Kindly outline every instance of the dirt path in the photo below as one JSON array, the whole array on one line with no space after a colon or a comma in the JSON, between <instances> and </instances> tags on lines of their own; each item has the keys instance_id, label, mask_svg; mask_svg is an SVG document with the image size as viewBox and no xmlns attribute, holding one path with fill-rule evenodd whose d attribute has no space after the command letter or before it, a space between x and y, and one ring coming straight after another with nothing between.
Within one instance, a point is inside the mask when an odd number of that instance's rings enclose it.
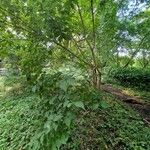
<instances>
[{"instance_id":1,"label":"dirt path","mask_svg":"<svg viewBox=\"0 0 150 150\"><path fill-rule=\"evenodd\" d=\"M150 104L146 102L144 102L144 100L138 98L133 96L128 95L124 93L123 92L121 89L114 88L113 86L109 84L106 84L102 86L102 89L107 92L112 94L116 97L120 99L124 102L126 103L133 108L142 116L144 121L150 126Z\"/></svg>"}]
</instances>

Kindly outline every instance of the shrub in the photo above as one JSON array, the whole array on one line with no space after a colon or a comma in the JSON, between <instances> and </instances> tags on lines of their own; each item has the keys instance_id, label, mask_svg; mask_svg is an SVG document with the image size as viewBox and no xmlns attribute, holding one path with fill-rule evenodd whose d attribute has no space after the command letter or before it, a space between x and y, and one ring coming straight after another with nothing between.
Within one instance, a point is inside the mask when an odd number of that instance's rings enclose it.
<instances>
[{"instance_id":1,"label":"shrub","mask_svg":"<svg viewBox=\"0 0 150 150\"><path fill-rule=\"evenodd\" d=\"M12 150L16 149L43 150L54 150L59 149L66 144L74 127L74 120L76 119L78 111L83 111L88 108L86 105L92 101L95 109L96 101L99 100L99 93L90 87L88 85L85 80L77 79L70 75L65 75L60 72L57 72L52 74L47 74L45 73L41 74L32 87L32 93L30 90L24 91L24 93L16 95L7 95L7 97L2 97L0 104L2 106L0 109L1 113L0 122L0 149L7 149ZM7 85L12 86L10 85L15 85L14 81L14 77L12 82L8 77L7 81ZM106 107L104 102L102 107Z\"/></svg>"},{"instance_id":2,"label":"shrub","mask_svg":"<svg viewBox=\"0 0 150 150\"><path fill-rule=\"evenodd\" d=\"M114 80L121 82L119 83L128 85L132 86L135 86L139 88L140 88L148 89L150 86L150 71L146 70L144 70L137 68L118 68L113 70L112 69L110 76L111 78L116 79Z\"/></svg>"}]
</instances>

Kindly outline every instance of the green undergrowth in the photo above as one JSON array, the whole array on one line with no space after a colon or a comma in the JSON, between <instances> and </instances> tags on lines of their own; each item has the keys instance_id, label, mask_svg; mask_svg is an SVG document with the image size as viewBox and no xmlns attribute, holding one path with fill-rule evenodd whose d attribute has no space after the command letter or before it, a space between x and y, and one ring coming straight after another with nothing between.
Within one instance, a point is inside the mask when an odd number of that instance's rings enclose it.
<instances>
[{"instance_id":1,"label":"green undergrowth","mask_svg":"<svg viewBox=\"0 0 150 150\"><path fill-rule=\"evenodd\" d=\"M56 104L57 108L49 107L52 102L50 98L44 97L23 88L24 84L19 81L20 80L14 78L12 82L8 78L6 83L1 84L1 87L6 88L5 90L1 90L0 105L0 150L39 150L52 150L51 145L43 145L45 144L53 142L53 146L57 144L56 149L67 150L112 150L146 150L150 149L150 129L143 122L141 117L129 107L123 104L110 95L102 92L100 93L93 93L91 89L92 94L86 93L88 88L86 86L84 90L80 89L75 93L71 94L72 104L70 101L68 104L69 96L62 104L62 94L59 98L59 103L68 107L60 110L61 105ZM80 94L82 101L74 101L73 97L74 97L79 94ZM63 83L65 82L61 82L61 86L64 89ZM74 112L75 117L70 113ZM10 89L12 84L14 88ZM53 122L49 120L53 118ZM51 109L54 112L50 113ZM53 99L55 103L56 99ZM55 94L57 94L55 90Z\"/></svg>"},{"instance_id":2,"label":"green undergrowth","mask_svg":"<svg viewBox=\"0 0 150 150\"><path fill-rule=\"evenodd\" d=\"M92 150L146 150L150 149L150 128L146 126L142 120L142 118L134 111L126 105L123 104L110 95L105 93L104 92L104 97L108 105L108 107L104 109L100 108L96 110L88 110L84 112L83 111L79 113L78 118L76 121L76 127L73 132L70 141L71 141L68 145L68 150L72 149L72 142L77 143L76 145L76 149L79 150L87 149Z\"/></svg>"},{"instance_id":3,"label":"green undergrowth","mask_svg":"<svg viewBox=\"0 0 150 150\"><path fill-rule=\"evenodd\" d=\"M0 149L3 150L16 150L21 149L29 143L31 139L31 137L33 137L36 131L39 127L43 121L42 117L39 118L39 114L38 110L37 110L40 104L40 98L35 95L24 94L24 95L12 97L6 97L0 100L1 109L0 112L1 112L0 116Z\"/></svg>"}]
</instances>

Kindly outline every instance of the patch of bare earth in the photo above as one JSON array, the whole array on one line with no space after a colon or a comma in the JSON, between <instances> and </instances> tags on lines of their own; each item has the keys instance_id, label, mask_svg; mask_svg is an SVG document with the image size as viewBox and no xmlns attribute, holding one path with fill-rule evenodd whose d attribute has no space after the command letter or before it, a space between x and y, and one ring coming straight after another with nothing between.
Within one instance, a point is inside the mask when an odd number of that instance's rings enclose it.
<instances>
[{"instance_id":1,"label":"patch of bare earth","mask_svg":"<svg viewBox=\"0 0 150 150\"><path fill-rule=\"evenodd\" d=\"M124 93L123 90L115 88L111 85L110 84L106 84L102 86L102 89L107 92L110 93L119 99L126 103L133 108L142 116L144 121L150 126L150 104L146 102L143 102L145 101L136 97L132 96L129 95Z\"/></svg>"}]
</instances>

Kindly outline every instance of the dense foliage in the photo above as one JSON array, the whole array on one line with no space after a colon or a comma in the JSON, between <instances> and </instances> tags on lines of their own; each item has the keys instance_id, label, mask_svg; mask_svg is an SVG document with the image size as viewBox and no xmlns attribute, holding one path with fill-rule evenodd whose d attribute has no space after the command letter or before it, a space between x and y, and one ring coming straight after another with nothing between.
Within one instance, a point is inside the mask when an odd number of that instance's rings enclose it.
<instances>
[{"instance_id":1,"label":"dense foliage","mask_svg":"<svg viewBox=\"0 0 150 150\"><path fill-rule=\"evenodd\" d=\"M150 71L148 70L143 70L139 68L140 69L136 68L118 68L116 69L111 71L110 76L111 77L118 81L122 84L124 84L132 86L136 86L140 88L146 88L148 90L150 87Z\"/></svg>"},{"instance_id":2,"label":"dense foliage","mask_svg":"<svg viewBox=\"0 0 150 150\"><path fill-rule=\"evenodd\" d=\"M2 148L15 150L13 149L40 149L38 150L45 149L50 149L52 150L59 149L61 145L66 143L69 137L71 129L73 119L75 118L75 112L79 109L74 108L80 108L84 109L84 105L81 99L84 95L84 92L78 89L79 85L75 86L75 81L71 78L67 77L64 82L60 77L60 72L59 74L55 74L49 77L51 83L48 83L49 87L45 85L50 94L41 97L41 92L39 96L36 94L31 94L28 90L23 92L27 93L20 96L16 93L15 95L9 98L5 98L1 101L2 111L7 113L1 114L1 138L2 140L0 146ZM6 110L11 106L12 111ZM5 122L8 122L7 126L6 126ZM54 76L57 77L55 81ZM12 126L14 129L10 130ZM11 102L8 101L12 98ZM20 99L18 102L18 98ZM60 82L60 84L57 83ZM20 90L22 89L17 89Z\"/></svg>"},{"instance_id":3,"label":"dense foliage","mask_svg":"<svg viewBox=\"0 0 150 150\"><path fill-rule=\"evenodd\" d=\"M134 58L140 55L141 65L146 69L149 65L149 42L150 37L149 30L149 25L150 21L149 16L149 1L144 3L140 2L134 2L126 0L121 0L117 1L113 0L104 1L98 0L92 0L88 1L80 0L62 0L58 2L54 0L47 0L43 1L27 0L23 1L13 0L9 1L5 0L1 0L0 13L1 18L0 22L1 32L0 38L1 46L1 56L8 65L15 70L15 74L20 73L25 75L30 84L35 81L40 75L44 67L48 66L51 68L55 68L66 62L72 62L78 66L78 68L82 69L88 73L91 78L90 80L96 88L100 88L101 84L101 80L105 67L118 66L123 64L126 68L132 63ZM120 54L125 48L127 57L124 60Z\"/></svg>"},{"instance_id":4,"label":"dense foliage","mask_svg":"<svg viewBox=\"0 0 150 150\"><path fill-rule=\"evenodd\" d=\"M10 97L4 97L1 101L1 111L7 112L1 115L1 129L5 128L1 132L1 138L2 140L0 146L1 148L17 149L21 148L24 149L34 149L38 150L45 149L50 149L52 150L59 149L61 145L66 143L70 135L72 129L72 125L73 121L76 117L78 110L83 109L83 110L87 107L91 106L91 109L98 108L99 106L103 107L107 107L106 103L102 100L100 94L93 89L89 87L82 77L78 79L70 75L66 75L59 72L54 73L45 75L40 77L38 81L33 87L31 92L29 87L27 88L22 87L24 79L21 78L21 86L18 78L13 78L13 80L8 78L1 86L2 89L12 86L15 88L11 91L10 89ZM8 110L11 106L12 111L7 110L8 107ZM12 127L13 125L13 130L9 131ZM23 118L24 122L19 119ZM1 91L3 95L5 91ZM4 124L8 121L8 125ZM10 103L10 99L12 99ZM19 136L15 136L19 134ZM9 118L6 117L9 116Z\"/></svg>"},{"instance_id":5,"label":"dense foliage","mask_svg":"<svg viewBox=\"0 0 150 150\"><path fill-rule=\"evenodd\" d=\"M89 89L85 84L79 87L72 93L70 88L74 88L69 84L64 84L60 78L57 82L62 82L61 86L56 89L62 89L60 90L53 91L54 88L50 87L49 86L50 94L46 97L41 98L39 95L31 93L28 88L25 90L19 83L23 84L23 79L19 79L15 77L13 78L5 78L3 85L1 85L1 94L4 94L2 86L5 86L7 94L0 100L1 109L0 126L0 149L9 150L27 149L32 150L45 150L49 149L51 150L56 149L69 150L73 149L80 150L89 148L98 150L107 148L112 150L125 149L149 149L150 136L150 132L149 128L145 126L141 118L132 110L116 100L115 98L105 93L100 93L93 90L87 90ZM8 89L8 87L13 87L13 89ZM69 89L65 89L69 86ZM53 94L55 91L55 97ZM69 81L68 83L73 83Z\"/></svg>"},{"instance_id":6,"label":"dense foliage","mask_svg":"<svg viewBox=\"0 0 150 150\"><path fill-rule=\"evenodd\" d=\"M128 67L139 67L143 69L150 69L150 53L149 48L150 32L149 28L150 22L150 4L149 0L144 1L114 0L18 0L0 0L0 60L1 62L0 67L6 68L6 77L2 78L0 93L1 114L0 115L0 149L9 150L22 150L26 149L33 150L47 150L70 149L89 149L77 144L71 140L73 136L72 133L75 129L77 119L83 120L78 115L98 110L104 117L105 115L99 110L106 109L111 106L108 110L106 118L102 117L103 122L99 129L104 134L110 130L117 129L118 133L113 136L114 131L111 136L112 140L104 139L110 148L110 142L113 149L119 145L125 149L149 149L145 142L149 143L149 129L144 126L139 117L140 121L136 124L140 127L134 127L134 123L126 127L133 133L144 128L140 136L141 144L138 140L138 134L134 135L129 135L124 131L119 130L119 124L114 124L115 120L122 123L125 116L125 122L130 122L130 118L123 115L127 111L106 100L113 98L102 92L102 79L110 73L113 68L122 67L125 69L117 69L112 73L112 77L122 82L137 86L149 88L150 78L150 73L134 69L132 70ZM15 75L14 79L10 79L10 84L8 84L8 80L11 75ZM108 117L109 112L113 114L112 118ZM121 119L115 119L121 115ZM109 128L105 131L105 126ZM130 144L126 144L129 140ZM105 118L107 122L105 125Z\"/></svg>"}]
</instances>

